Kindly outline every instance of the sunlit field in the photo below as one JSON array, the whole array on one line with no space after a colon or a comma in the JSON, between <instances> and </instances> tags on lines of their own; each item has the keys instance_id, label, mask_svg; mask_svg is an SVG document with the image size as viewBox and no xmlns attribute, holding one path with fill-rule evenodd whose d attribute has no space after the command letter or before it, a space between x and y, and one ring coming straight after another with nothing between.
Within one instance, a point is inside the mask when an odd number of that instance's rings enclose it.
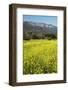
<instances>
[{"instance_id":1,"label":"sunlit field","mask_svg":"<svg viewBox=\"0 0 68 90\"><path fill-rule=\"evenodd\" d=\"M24 51L23 60L23 74L42 74L53 73L57 73L57 40L50 40L42 39L44 40L40 39L42 40L24 40L23 49L24 47L23 53Z\"/></svg>"}]
</instances>

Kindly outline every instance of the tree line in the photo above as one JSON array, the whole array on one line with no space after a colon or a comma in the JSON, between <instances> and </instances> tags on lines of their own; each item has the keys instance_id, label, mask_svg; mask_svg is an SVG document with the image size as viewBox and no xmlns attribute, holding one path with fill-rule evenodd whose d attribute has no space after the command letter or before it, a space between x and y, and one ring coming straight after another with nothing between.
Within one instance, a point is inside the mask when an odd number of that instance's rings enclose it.
<instances>
[{"instance_id":1,"label":"tree line","mask_svg":"<svg viewBox=\"0 0 68 90\"><path fill-rule=\"evenodd\" d=\"M46 39L50 40L53 39L57 39L57 34L45 33L38 33L28 32L24 32L23 37L24 40L37 39Z\"/></svg>"}]
</instances>

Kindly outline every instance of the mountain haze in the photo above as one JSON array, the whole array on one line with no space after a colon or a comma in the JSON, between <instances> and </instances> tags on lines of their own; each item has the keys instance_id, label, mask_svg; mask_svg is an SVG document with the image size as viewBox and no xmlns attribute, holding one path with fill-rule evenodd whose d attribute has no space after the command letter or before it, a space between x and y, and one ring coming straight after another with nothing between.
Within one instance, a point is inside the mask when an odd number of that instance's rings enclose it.
<instances>
[{"instance_id":1,"label":"mountain haze","mask_svg":"<svg viewBox=\"0 0 68 90\"><path fill-rule=\"evenodd\" d=\"M25 21L23 24L23 30L24 32L28 32L29 30L29 32L38 33L46 33L47 34L48 33L53 34L57 34L57 27L51 24L41 23L31 22Z\"/></svg>"}]
</instances>

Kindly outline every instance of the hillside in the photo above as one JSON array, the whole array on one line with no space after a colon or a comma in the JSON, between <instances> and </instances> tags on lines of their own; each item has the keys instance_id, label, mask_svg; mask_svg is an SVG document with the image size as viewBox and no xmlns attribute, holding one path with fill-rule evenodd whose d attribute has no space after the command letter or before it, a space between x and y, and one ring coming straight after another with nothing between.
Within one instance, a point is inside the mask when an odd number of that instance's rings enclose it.
<instances>
[{"instance_id":1,"label":"hillside","mask_svg":"<svg viewBox=\"0 0 68 90\"><path fill-rule=\"evenodd\" d=\"M46 34L52 34L57 36L57 27L51 24L42 23L30 22L24 21L23 24L23 30L24 38L26 36L25 33L30 32L33 34L36 34L38 37L38 34L43 34L41 35Z\"/></svg>"},{"instance_id":2,"label":"hillside","mask_svg":"<svg viewBox=\"0 0 68 90\"><path fill-rule=\"evenodd\" d=\"M35 33L49 33L56 34L57 32L57 27L53 25L49 24L42 23L30 22L26 22L28 21L24 22L23 26L24 32L29 31L31 31Z\"/></svg>"}]
</instances>

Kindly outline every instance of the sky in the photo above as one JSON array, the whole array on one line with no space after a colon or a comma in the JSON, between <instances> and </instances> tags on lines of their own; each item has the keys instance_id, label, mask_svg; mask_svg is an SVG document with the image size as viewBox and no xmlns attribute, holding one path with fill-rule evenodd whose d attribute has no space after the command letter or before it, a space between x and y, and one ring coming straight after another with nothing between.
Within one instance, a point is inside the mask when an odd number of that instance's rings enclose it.
<instances>
[{"instance_id":1,"label":"sky","mask_svg":"<svg viewBox=\"0 0 68 90\"><path fill-rule=\"evenodd\" d=\"M24 15L23 17L24 21L26 21L37 22L42 23L51 24L55 26L57 26L57 16L45 16L33 15Z\"/></svg>"}]
</instances>

